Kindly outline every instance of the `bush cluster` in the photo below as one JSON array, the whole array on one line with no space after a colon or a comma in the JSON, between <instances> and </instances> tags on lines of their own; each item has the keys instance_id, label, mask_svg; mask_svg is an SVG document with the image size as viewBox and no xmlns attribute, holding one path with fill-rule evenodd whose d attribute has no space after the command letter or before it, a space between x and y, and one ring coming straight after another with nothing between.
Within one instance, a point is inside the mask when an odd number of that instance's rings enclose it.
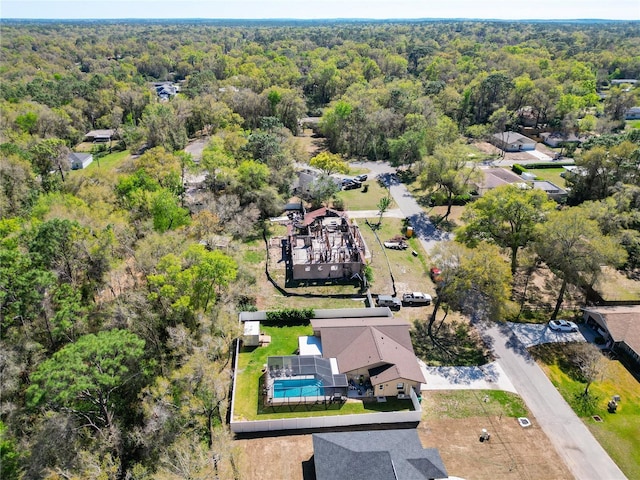
<instances>
[{"instance_id":1,"label":"bush cluster","mask_svg":"<svg viewBox=\"0 0 640 480\"><path fill-rule=\"evenodd\" d=\"M292 308L285 308L278 310L266 312L266 319L269 324L275 326L284 326L307 325L309 324L309 320L314 317L314 312L313 308L304 308L300 309Z\"/></svg>"}]
</instances>

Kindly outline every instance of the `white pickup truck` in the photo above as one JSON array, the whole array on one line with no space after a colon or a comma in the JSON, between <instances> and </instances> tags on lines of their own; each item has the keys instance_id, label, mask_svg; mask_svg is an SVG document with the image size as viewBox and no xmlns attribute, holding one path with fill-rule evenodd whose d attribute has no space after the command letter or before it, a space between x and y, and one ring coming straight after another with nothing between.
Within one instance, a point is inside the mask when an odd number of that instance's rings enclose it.
<instances>
[{"instance_id":1,"label":"white pickup truck","mask_svg":"<svg viewBox=\"0 0 640 480\"><path fill-rule=\"evenodd\" d=\"M432 297L430 295L420 292L413 292L411 293L407 293L403 294L402 299L402 304L413 305L430 305L432 301Z\"/></svg>"}]
</instances>

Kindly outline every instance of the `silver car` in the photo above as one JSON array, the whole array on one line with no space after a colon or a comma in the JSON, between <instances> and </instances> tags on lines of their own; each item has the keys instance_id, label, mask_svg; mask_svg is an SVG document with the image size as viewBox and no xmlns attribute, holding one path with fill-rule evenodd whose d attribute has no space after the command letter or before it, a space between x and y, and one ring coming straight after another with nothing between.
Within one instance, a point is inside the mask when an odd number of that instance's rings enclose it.
<instances>
[{"instance_id":1,"label":"silver car","mask_svg":"<svg viewBox=\"0 0 640 480\"><path fill-rule=\"evenodd\" d=\"M573 322L561 319L557 319L555 320L551 320L548 325L550 329L555 331L562 332L578 332L578 326Z\"/></svg>"}]
</instances>

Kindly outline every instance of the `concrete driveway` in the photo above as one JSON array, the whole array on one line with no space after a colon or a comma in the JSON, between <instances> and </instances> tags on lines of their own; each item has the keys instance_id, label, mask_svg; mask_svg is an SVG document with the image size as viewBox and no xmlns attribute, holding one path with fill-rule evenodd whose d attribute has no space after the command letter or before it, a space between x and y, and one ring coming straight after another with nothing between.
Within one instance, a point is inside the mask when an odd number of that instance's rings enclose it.
<instances>
[{"instance_id":1,"label":"concrete driveway","mask_svg":"<svg viewBox=\"0 0 640 480\"><path fill-rule=\"evenodd\" d=\"M502 368L496 361L479 367L475 366L467 367L454 366L446 367L428 367L419 359L420 366L426 381L422 386L422 391L435 390L460 390L464 389L485 390L503 390L517 393L515 388Z\"/></svg>"},{"instance_id":2,"label":"concrete driveway","mask_svg":"<svg viewBox=\"0 0 640 480\"><path fill-rule=\"evenodd\" d=\"M587 341L581 332L557 332L552 330L545 324L518 323L506 322L506 323L517 338L526 348L537 345L547 343L580 342Z\"/></svg>"}]
</instances>

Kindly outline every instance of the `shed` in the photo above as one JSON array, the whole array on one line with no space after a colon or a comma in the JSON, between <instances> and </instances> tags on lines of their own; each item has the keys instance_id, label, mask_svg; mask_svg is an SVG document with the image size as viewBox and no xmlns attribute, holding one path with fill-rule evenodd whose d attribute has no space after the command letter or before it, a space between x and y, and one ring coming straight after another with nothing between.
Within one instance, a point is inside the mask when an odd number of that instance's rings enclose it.
<instances>
[{"instance_id":1,"label":"shed","mask_svg":"<svg viewBox=\"0 0 640 480\"><path fill-rule=\"evenodd\" d=\"M76 152L71 152L68 157L71 165L71 169L74 170L83 169L93 162L93 157L90 153Z\"/></svg>"},{"instance_id":2,"label":"shed","mask_svg":"<svg viewBox=\"0 0 640 480\"><path fill-rule=\"evenodd\" d=\"M245 346L253 347L254 346L259 346L260 342L260 321L245 321L244 324L244 328L243 341Z\"/></svg>"}]
</instances>

